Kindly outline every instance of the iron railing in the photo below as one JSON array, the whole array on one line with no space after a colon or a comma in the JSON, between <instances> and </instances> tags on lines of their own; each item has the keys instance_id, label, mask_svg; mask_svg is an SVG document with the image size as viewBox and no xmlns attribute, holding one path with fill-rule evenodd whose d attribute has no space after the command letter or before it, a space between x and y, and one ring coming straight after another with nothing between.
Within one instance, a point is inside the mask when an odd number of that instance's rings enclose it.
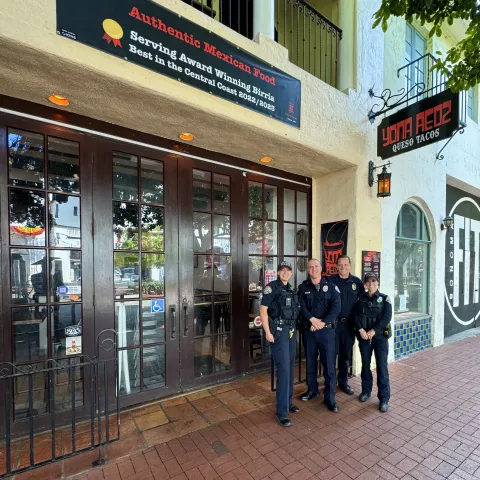
<instances>
[{"instance_id":1,"label":"iron railing","mask_svg":"<svg viewBox=\"0 0 480 480\"><path fill-rule=\"evenodd\" d=\"M437 60L432 54L429 53L401 67L397 71L397 77L400 78L403 76L405 80L405 98L397 106L405 104L407 106L420 100L426 98L433 96L446 90L446 77L437 70L431 70ZM467 121L468 101L468 95L466 91L460 93L459 117L461 126L466 126Z\"/></svg>"},{"instance_id":2,"label":"iron railing","mask_svg":"<svg viewBox=\"0 0 480 480\"><path fill-rule=\"evenodd\" d=\"M97 353L93 360L82 354L65 360L50 359L40 364L16 366L10 363L0 363L0 459L0 478L13 476L99 447L99 456L94 465L103 465L105 446L120 438L120 409L117 378L118 364L117 346L113 329L101 333L97 338ZM108 337L104 336L106 332L112 332Z\"/></svg>"},{"instance_id":3,"label":"iron railing","mask_svg":"<svg viewBox=\"0 0 480 480\"><path fill-rule=\"evenodd\" d=\"M342 35L341 29L325 16L310 5L304 0L275 0L275 17L274 21L275 31L275 40L289 51L289 60L294 64L332 86L337 87L340 42ZM198 10L250 39L253 37L253 0L181 0Z\"/></svg>"}]
</instances>

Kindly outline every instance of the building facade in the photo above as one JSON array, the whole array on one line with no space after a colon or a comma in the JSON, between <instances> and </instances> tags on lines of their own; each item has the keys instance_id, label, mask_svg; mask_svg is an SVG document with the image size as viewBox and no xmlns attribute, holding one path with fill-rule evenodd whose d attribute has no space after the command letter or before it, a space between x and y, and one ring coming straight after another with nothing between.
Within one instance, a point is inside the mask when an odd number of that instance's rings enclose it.
<instances>
[{"instance_id":1,"label":"building facade","mask_svg":"<svg viewBox=\"0 0 480 480\"><path fill-rule=\"evenodd\" d=\"M33 0L7 1L0 20L0 138L1 323L2 361L39 367L48 358L74 363L80 354L94 356L97 337L107 330L116 331L122 406L128 406L243 375L270 366L269 348L257 319L262 288L275 277L278 261L292 262L296 287L305 279L308 257L323 258L322 226L348 220L348 251L358 277L370 252L380 252L381 291L391 296L395 309L391 361L443 341L444 337L475 325L479 313L480 136L478 126L478 89L462 94L464 134L456 135L437 159L445 140L395 157L390 164L392 195L380 200L368 182L370 161L381 167L377 152L377 130L381 116L372 124L367 116L376 100L368 93L412 87L428 78L428 53L444 50L464 34L465 24L453 25L442 38L429 39L427 30L393 19L386 35L370 26L379 1L324 1L256 0L252 2L179 0L102 2L89 10L90 2L47 1L42 9ZM45 413L48 399L40 379L34 409ZM15 415L25 415L25 396L15 391ZM67 98L70 105L54 108L48 99L53 93ZM206 55L225 65L223 70L201 61ZM454 218L454 228L440 229L446 215ZM80 371L75 386L81 393L85 383ZM359 371L359 354L354 351L354 370ZM249 73L252 85L240 79ZM71 385L61 390L69 398ZM412 95L410 105L421 98Z\"/></svg>"}]
</instances>

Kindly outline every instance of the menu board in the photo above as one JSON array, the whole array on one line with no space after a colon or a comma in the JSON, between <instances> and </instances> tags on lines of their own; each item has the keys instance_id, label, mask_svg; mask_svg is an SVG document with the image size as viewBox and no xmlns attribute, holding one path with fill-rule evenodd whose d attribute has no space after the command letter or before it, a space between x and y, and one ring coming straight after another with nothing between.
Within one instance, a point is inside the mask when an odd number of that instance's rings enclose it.
<instances>
[{"instance_id":1,"label":"menu board","mask_svg":"<svg viewBox=\"0 0 480 480\"><path fill-rule=\"evenodd\" d=\"M362 251L362 281L367 273L371 273L375 274L378 278L380 283L380 271L381 253L374 251Z\"/></svg>"}]
</instances>

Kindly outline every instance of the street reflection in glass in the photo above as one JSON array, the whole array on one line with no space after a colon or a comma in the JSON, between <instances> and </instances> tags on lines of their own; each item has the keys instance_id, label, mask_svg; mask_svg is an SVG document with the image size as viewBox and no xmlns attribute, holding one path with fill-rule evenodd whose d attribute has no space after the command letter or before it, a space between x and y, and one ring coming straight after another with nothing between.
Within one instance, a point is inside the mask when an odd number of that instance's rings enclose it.
<instances>
[{"instance_id":1,"label":"street reflection in glass","mask_svg":"<svg viewBox=\"0 0 480 480\"><path fill-rule=\"evenodd\" d=\"M113 198L117 200L130 201L138 201L138 172L137 170L138 160L137 156L116 152L113 154Z\"/></svg>"},{"instance_id":2,"label":"street reflection in glass","mask_svg":"<svg viewBox=\"0 0 480 480\"><path fill-rule=\"evenodd\" d=\"M140 341L140 330L139 323L140 325L139 301L131 301L127 302L115 302L115 327L118 337L118 344L119 348L139 345Z\"/></svg>"},{"instance_id":3,"label":"street reflection in glass","mask_svg":"<svg viewBox=\"0 0 480 480\"><path fill-rule=\"evenodd\" d=\"M113 229L114 237L113 241L115 249L138 250L138 208L137 204L113 202Z\"/></svg>"},{"instance_id":4,"label":"street reflection in glass","mask_svg":"<svg viewBox=\"0 0 480 480\"><path fill-rule=\"evenodd\" d=\"M55 302L77 302L81 301L82 295L82 290L81 281L82 277L81 260L81 251L69 250L50 250L50 254L49 258L50 264L50 301Z\"/></svg>"},{"instance_id":5,"label":"street reflection in glass","mask_svg":"<svg viewBox=\"0 0 480 480\"><path fill-rule=\"evenodd\" d=\"M193 170L193 206L194 210L205 210L210 211L212 206L211 203L211 191L212 187L211 180L211 173L199 170Z\"/></svg>"},{"instance_id":6,"label":"street reflection in glass","mask_svg":"<svg viewBox=\"0 0 480 480\"><path fill-rule=\"evenodd\" d=\"M147 251L164 251L164 209L160 207L155 207L148 205L142 205L141 210L141 242L142 250Z\"/></svg>"},{"instance_id":7,"label":"street reflection in glass","mask_svg":"<svg viewBox=\"0 0 480 480\"><path fill-rule=\"evenodd\" d=\"M83 353L82 349L83 347L81 340L82 338L82 313L81 304L69 304L71 305L51 306L51 322L52 350L54 357L64 357L70 355ZM67 337L71 341L67 342Z\"/></svg>"},{"instance_id":8,"label":"street reflection in glass","mask_svg":"<svg viewBox=\"0 0 480 480\"><path fill-rule=\"evenodd\" d=\"M48 193L48 211L49 233L49 243L51 247L58 247L81 248L80 212L80 198L63 194L56 194Z\"/></svg>"},{"instance_id":9,"label":"street reflection in glass","mask_svg":"<svg viewBox=\"0 0 480 480\"><path fill-rule=\"evenodd\" d=\"M11 298L13 304L47 303L47 280L46 257L46 251L42 249L26 249L12 248L10 252L11 280Z\"/></svg>"},{"instance_id":10,"label":"street reflection in glass","mask_svg":"<svg viewBox=\"0 0 480 480\"><path fill-rule=\"evenodd\" d=\"M80 178L79 155L79 143L57 138L49 137L48 142L48 189L71 193L80 194Z\"/></svg>"},{"instance_id":11,"label":"street reflection in glass","mask_svg":"<svg viewBox=\"0 0 480 480\"><path fill-rule=\"evenodd\" d=\"M150 347L143 347L143 388L146 390L157 388L165 385L165 345L157 345Z\"/></svg>"},{"instance_id":12,"label":"street reflection in glass","mask_svg":"<svg viewBox=\"0 0 480 480\"><path fill-rule=\"evenodd\" d=\"M214 174L213 177L214 185L214 189L213 193L214 197L214 213L230 213L230 177L218 174Z\"/></svg>"},{"instance_id":13,"label":"street reflection in glass","mask_svg":"<svg viewBox=\"0 0 480 480\"><path fill-rule=\"evenodd\" d=\"M141 158L141 164L142 202L149 203L163 204L164 198L163 171L163 162L153 160L144 158Z\"/></svg>"},{"instance_id":14,"label":"street reflection in glass","mask_svg":"<svg viewBox=\"0 0 480 480\"><path fill-rule=\"evenodd\" d=\"M135 298L139 296L139 262L138 253L126 253L114 252L114 278L115 298Z\"/></svg>"},{"instance_id":15,"label":"street reflection in glass","mask_svg":"<svg viewBox=\"0 0 480 480\"><path fill-rule=\"evenodd\" d=\"M16 189L10 189L10 234L11 244L15 245L36 246L45 246L45 193Z\"/></svg>"},{"instance_id":16,"label":"street reflection in glass","mask_svg":"<svg viewBox=\"0 0 480 480\"><path fill-rule=\"evenodd\" d=\"M194 262L193 279L194 294L199 295L212 293L212 273L214 269L212 269L212 256L198 255L194 255L193 264Z\"/></svg>"},{"instance_id":17,"label":"street reflection in glass","mask_svg":"<svg viewBox=\"0 0 480 480\"><path fill-rule=\"evenodd\" d=\"M212 224L211 214L207 213L194 213L193 216L194 252L199 253L204 253L211 252L212 244L211 236Z\"/></svg>"},{"instance_id":18,"label":"street reflection in glass","mask_svg":"<svg viewBox=\"0 0 480 480\"><path fill-rule=\"evenodd\" d=\"M22 363L47 359L48 351L47 326L48 310L48 306L40 306L36 307L12 308L13 333L14 353L14 363Z\"/></svg>"}]
</instances>

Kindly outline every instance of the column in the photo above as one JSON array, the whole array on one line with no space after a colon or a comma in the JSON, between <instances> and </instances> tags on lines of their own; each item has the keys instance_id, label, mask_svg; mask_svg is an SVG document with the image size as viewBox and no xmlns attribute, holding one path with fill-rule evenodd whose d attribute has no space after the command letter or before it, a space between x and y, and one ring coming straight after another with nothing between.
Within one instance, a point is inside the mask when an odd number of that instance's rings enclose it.
<instances>
[{"instance_id":1,"label":"column","mask_svg":"<svg viewBox=\"0 0 480 480\"><path fill-rule=\"evenodd\" d=\"M275 5L275 0L253 0L253 39L260 33L274 40Z\"/></svg>"}]
</instances>

